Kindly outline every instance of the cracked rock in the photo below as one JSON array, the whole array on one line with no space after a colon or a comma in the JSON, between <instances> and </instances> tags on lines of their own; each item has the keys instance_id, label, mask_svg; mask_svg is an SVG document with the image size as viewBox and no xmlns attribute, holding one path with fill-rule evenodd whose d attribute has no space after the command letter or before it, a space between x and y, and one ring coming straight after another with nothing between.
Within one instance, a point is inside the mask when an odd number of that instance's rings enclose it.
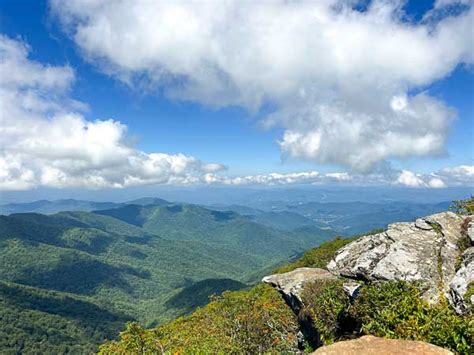
<instances>
[{"instance_id":1,"label":"cracked rock","mask_svg":"<svg viewBox=\"0 0 474 355\"><path fill-rule=\"evenodd\" d=\"M385 232L362 237L338 250L334 258L326 267L335 275L368 281L387 280L421 281L429 287L423 297L430 302L437 302L441 294L449 295L449 283L456 273L455 266L456 259L459 255L457 243L461 237L461 228L462 218L451 212L443 212L419 219L415 222L390 224Z\"/></svg>"},{"instance_id":2,"label":"cracked rock","mask_svg":"<svg viewBox=\"0 0 474 355\"><path fill-rule=\"evenodd\" d=\"M335 279L336 277L324 269L304 267L286 273L270 275L263 278L262 282L266 283L276 288L283 296L285 300L295 312L297 315L301 307L302 302L301 297L301 293L303 288L306 283L319 279Z\"/></svg>"},{"instance_id":3,"label":"cracked rock","mask_svg":"<svg viewBox=\"0 0 474 355\"><path fill-rule=\"evenodd\" d=\"M474 247L470 247L463 253L461 266L452 280L449 286L450 288L450 302L458 314L465 314L469 312L469 309L474 309L474 300L472 296L468 301L465 297L469 284L474 282Z\"/></svg>"}]
</instances>

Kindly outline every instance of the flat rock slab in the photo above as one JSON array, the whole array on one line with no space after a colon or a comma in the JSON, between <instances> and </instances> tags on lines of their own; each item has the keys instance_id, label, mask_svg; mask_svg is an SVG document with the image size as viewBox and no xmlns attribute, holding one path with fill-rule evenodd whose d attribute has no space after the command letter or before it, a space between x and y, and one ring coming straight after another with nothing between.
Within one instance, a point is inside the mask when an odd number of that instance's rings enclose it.
<instances>
[{"instance_id":1,"label":"flat rock slab","mask_svg":"<svg viewBox=\"0 0 474 355\"><path fill-rule=\"evenodd\" d=\"M454 354L450 351L428 343L416 341L380 338L372 336L364 336L355 340L341 341L331 345L322 347L316 350L313 354L320 355L404 355L450 355Z\"/></svg>"},{"instance_id":2,"label":"flat rock slab","mask_svg":"<svg viewBox=\"0 0 474 355\"><path fill-rule=\"evenodd\" d=\"M336 279L336 277L325 269L302 267L289 272L280 274L274 274L263 278L261 281L272 286L282 293L285 299L296 312L298 311L301 306L302 301L301 298L301 292L306 283L320 279Z\"/></svg>"},{"instance_id":3,"label":"flat rock slab","mask_svg":"<svg viewBox=\"0 0 474 355\"><path fill-rule=\"evenodd\" d=\"M338 250L334 258L328 265L328 270L337 275L368 281L387 280L421 281L427 284L429 288L424 296L428 301L437 302L441 293L448 295L450 282L456 273L455 263L460 254L457 243L462 238L461 229L463 218L451 212L443 212L419 219L415 222L390 224L385 232L372 235L364 236Z\"/></svg>"}]
</instances>

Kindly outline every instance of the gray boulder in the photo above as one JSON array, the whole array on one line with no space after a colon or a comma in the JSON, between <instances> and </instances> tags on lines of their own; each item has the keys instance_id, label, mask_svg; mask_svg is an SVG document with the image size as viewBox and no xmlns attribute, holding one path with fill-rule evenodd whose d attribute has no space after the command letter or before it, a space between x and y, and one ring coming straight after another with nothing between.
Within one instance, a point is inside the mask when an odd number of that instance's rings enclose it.
<instances>
[{"instance_id":1,"label":"gray boulder","mask_svg":"<svg viewBox=\"0 0 474 355\"><path fill-rule=\"evenodd\" d=\"M286 273L270 275L263 278L262 282L266 283L276 288L283 296L285 300L295 312L297 315L301 307L302 303L301 294L306 283L320 279L336 279L334 275L323 269L303 267Z\"/></svg>"},{"instance_id":2,"label":"gray boulder","mask_svg":"<svg viewBox=\"0 0 474 355\"><path fill-rule=\"evenodd\" d=\"M474 244L474 221L470 220L468 224L466 234L470 241L473 246ZM467 217L471 219L473 217Z\"/></svg>"},{"instance_id":3,"label":"gray boulder","mask_svg":"<svg viewBox=\"0 0 474 355\"><path fill-rule=\"evenodd\" d=\"M463 253L461 266L449 285L450 289L450 301L457 313L462 314L468 313L470 309L474 309L474 295L468 300L465 299L466 292L470 284L474 282L474 247L470 247Z\"/></svg>"},{"instance_id":4,"label":"gray boulder","mask_svg":"<svg viewBox=\"0 0 474 355\"><path fill-rule=\"evenodd\" d=\"M261 281L274 287L280 292L287 303L292 309L298 317L300 330L298 334L298 344L301 349L306 341L313 347L319 346L320 342L319 334L318 330L314 328L314 325L310 317L302 312L300 312L303 304L301 296L305 285L310 282L323 279L337 279L334 275L323 269L303 267L283 274L276 274L264 277Z\"/></svg>"},{"instance_id":5,"label":"gray boulder","mask_svg":"<svg viewBox=\"0 0 474 355\"><path fill-rule=\"evenodd\" d=\"M327 267L333 274L366 281L391 280L421 281L427 285L428 289L424 295L425 299L431 302L437 302L441 293L449 295L450 283L456 273L455 262L460 253L457 244L461 236L461 225L463 218L451 212L443 212L419 219L412 223L396 223L389 225L386 231L378 234L365 236L360 238L337 251L334 259L330 261Z\"/></svg>"}]
</instances>

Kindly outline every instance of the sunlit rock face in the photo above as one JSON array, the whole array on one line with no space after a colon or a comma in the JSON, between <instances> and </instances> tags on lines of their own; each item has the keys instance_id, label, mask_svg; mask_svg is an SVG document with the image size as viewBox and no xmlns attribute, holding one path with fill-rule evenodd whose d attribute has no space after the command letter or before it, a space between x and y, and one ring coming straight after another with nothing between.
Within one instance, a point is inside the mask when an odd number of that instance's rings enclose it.
<instances>
[{"instance_id":1,"label":"sunlit rock face","mask_svg":"<svg viewBox=\"0 0 474 355\"><path fill-rule=\"evenodd\" d=\"M427 285L427 290L424 294L424 298L431 302L437 302L442 295L450 296L450 283L456 273L456 262L461 254L458 245L462 237L461 228L463 218L451 212L443 212L419 219L414 222L395 223L388 226L386 231L373 235L364 236L340 249L326 267L335 275L368 281L391 280L419 281Z\"/></svg>"},{"instance_id":2,"label":"sunlit rock face","mask_svg":"<svg viewBox=\"0 0 474 355\"><path fill-rule=\"evenodd\" d=\"M330 355L353 354L377 355L381 354L390 355L403 355L408 354L417 355L446 355L453 354L452 352L434 345L419 341L380 338L372 336L364 336L355 340L341 341L328 346L324 346L316 350L313 354L318 355Z\"/></svg>"},{"instance_id":3,"label":"sunlit rock face","mask_svg":"<svg viewBox=\"0 0 474 355\"><path fill-rule=\"evenodd\" d=\"M336 277L326 270L317 268L313 268L303 267L286 273L267 276L262 279L262 282L266 283L276 288L283 296L285 300L297 314L302 304L301 293L304 287L304 285L310 282L321 279L335 279Z\"/></svg>"}]
</instances>

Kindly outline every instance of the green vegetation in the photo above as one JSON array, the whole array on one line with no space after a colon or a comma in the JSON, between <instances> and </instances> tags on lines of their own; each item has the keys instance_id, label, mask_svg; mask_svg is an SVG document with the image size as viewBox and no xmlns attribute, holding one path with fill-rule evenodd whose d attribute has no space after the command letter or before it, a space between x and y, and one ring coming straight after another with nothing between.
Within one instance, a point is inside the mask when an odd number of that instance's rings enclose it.
<instances>
[{"instance_id":1,"label":"green vegetation","mask_svg":"<svg viewBox=\"0 0 474 355\"><path fill-rule=\"evenodd\" d=\"M343 338L345 334L352 330L350 325L352 321L348 315L347 310L349 306L349 300L342 287L343 280L319 280L306 285L302 295L304 307L302 311L309 314L313 322L316 329L320 332L321 342L326 345L334 342L335 340Z\"/></svg>"},{"instance_id":2,"label":"green vegetation","mask_svg":"<svg viewBox=\"0 0 474 355\"><path fill-rule=\"evenodd\" d=\"M460 354L471 354L474 338L474 318L458 316L444 299L439 305L430 305L421 299L422 290L420 285L403 282L384 282L364 285L355 301L351 303L342 288L343 280L319 280L306 285L302 295L304 305L299 315L300 319L309 319L319 331L322 343L326 344L367 334L391 338L422 340L450 349ZM289 352L295 349L296 343L297 326L295 317L277 292L262 284L247 291L226 292L192 314L147 331L133 323L120 336L120 341L106 342L101 348L101 354L126 354L159 353L166 351L173 353L269 353ZM285 269L290 270L302 266L324 266L338 248L349 241L337 238L309 251ZM474 293L474 288L471 284L468 292L469 296Z\"/></svg>"},{"instance_id":3,"label":"green vegetation","mask_svg":"<svg viewBox=\"0 0 474 355\"><path fill-rule=\"evenodd\" d=\"M312 249L306 252L298 259L294 262L277 269L277 273L282 273L291 271L301 267L305 267L326 268L327 263L331 260L337 250L347 244L356 239L357 238L349 238L345 239L340 237L338 237L330 241L327 241L323 243L318 247Z\"/></svg>"},{"instance_id":4,"label":"green vegetation","mask_svg":"<svg viewBox=\"0 0 474 355\"><path fill-rule=\"evenodd\" d=\"M349 243L357 239L363 235L358 235L348 238L337 237L331 240L323 242L318 246L305 252L302 256L295 261L281 267L276 270L277 273L282 273L291 271L301 267L308 267L321 268L325 269L330 260L333 258L337 250ZM371 231L363 234L364 235L370 235L383 232L383 229L375 229Z\"/></svg>"},{"instance_id":5,"label":"green vegetation","mask_svg":"<svg viewBox=\"0 0 474 355\"><path fill-rule=\"evenodd\" d=\"M109 339L100 349L102 354L203 353L282 353L295 351L297 345L298 319L275 290L263 284L252 288L248 285L303 250L322 241L325 236L315 238L306 233L279 231L258 224L233 212L213 211L195 206L165 204L157 206L128 205L112 210L90 212L64 212L49 216L31 213L0 216L0 352L89 353L97 350L97 345ZM299 316L310 320L319 331L323 344L367 334L395 338L424 340L453 350L461 354L469 354L473 343L474 319L456 315L446 301L433 307L421 300L418 285L396 282L365 285L356 301L351 303L343 291L341 280L321 280L307 285L303 293L304 306ZM286 272L303 266L325 268L338 249L357 238L337 238L308 251L295 261L279 268L277 272ZM127 323L126 329L121 332L119 340L111 341ZM474 287L471 283L466 298L474 294Z\"/></svg>"},{"instance_id":6,"label":"green vegetation","mask_svg":"<svg viewBox=\"0 0 474 355\"><path fill-rule=\"evenodd\" d=\"M248 291L226 292L220 297L216 297L210 304L196 311L192 315L179 318L172 322L151 330L145 330L136 324L129 324L126 330L120 334L120 340L106 343L100 349L100 354L150 354L167 352L172 353L196 353L253 354L269 352L280 353L295 351L297 342L296 336L298 329L296 317L283 301L278 292L265 285L260 285Z\"/></svg>"},{"instance_id":7,"label":"green vegetation","mask_svg":"<svg viewBox=\"0 0 474 355\"><path fill-rule=\"evenodd\" d=\"M474 314L474 307L470 301L471 297L474 296L474 282L470 282L467 288L466 294L464 296L465 301L467 305L471 305L469 310L473 316Z\"/></svg>"},{"instance_id":8,"label":"green vegetation","mask_svg":"<svg viewBox=\"0 0 474 355\"><path fill-rule=\"evenodd\" d=\"M364 287L351 310L352 317L360 322L360 334L370 334L383 337L422 340L466 355L472 353L474 342L474 320L470 317L459 317L444 299L437 305L430 305L421 299L421 290L416 285L403 282L387 282Z\"/></svg>"},{"instance_id":9,"label":"green vegetation","mask_svg":"<svg viewBox=\"0 0 474 355\"><path fill-rule=\"evenodd\" d=\"M459 214L466 215L470 215L474 214L474 195L469 198L460 200L455 200L449 208Z\"/></svg>"},{"instance_id":10,"label":"green vegetation","mask_svg":"<svg viewBox=\"0 0 474 355\"><path fill-rule=\"evenodd\" d=\"M246 288L266 271L290 259L293 255L319 243L321 239L289 232L283 232L262 226L233 212L218 212L195 206L162 204L151 206L130 205L94 213L84 212L63 212L49 216L31 213L0 216L0 282L33 291L21 294L21 300L14 307L6 306L20 297L20 293L9 293L9 301L0 303L0 314L15 322L0 322L0 332L11 334L0 345L0 353L17 343L15 349L41 347L43 353L60 353L59 349L70 348L75 344L83 349L94 349L107 338L112 339L128 320L135 320L148 327L154 326L191 312L197 307L209 303L209 295L220 294L225 290L237 290ZM34 305L39 301L33 295L51 291L54 299L80 300L84 306L80 312L55 311L48 308L37 310ZM118 319L100 324L105 312L115 315ZM61 335L37 335L39 331L29 329L48 329ZM91 319L88 323L80 322L82 312ZM50 320L46 328L43 320Z\"/></svg>"},{"instance_id":11,"label":"green vegetation","mask_svg":"<svg viewBox=\"0 0 474 355\"><path fill-rule=\"evenodd\" d=\"M2 354L36 353L40 354L83 353L92 353L96 348L95 344L114 336L130 318L106 309L90 302L85 298L70 294L61 293L23 286L12 283L0 282L0 348Z\"/></svg>"},{"instance_id":12,"label":"green vegetation","mask_svg":"<svg viewBox=\"0 0 474 355\"><path fill-rule=\"evenodd\" d=\"M316 329L320 331L322 343L326 345L334 342L367 334L382 337L425 341L451 350L460 354L471 354L474 349L474 318L470 316L459 317L444 298L438 305L431 305L421 299L422 285L404 282L382 282L363 286L360 293L352 305L341 288L342 280L320 280L306 286L303 295L305 306L302 311L310 315ZM472 285L470 292L474 292Z\"/></svg>"}]
</instances>

